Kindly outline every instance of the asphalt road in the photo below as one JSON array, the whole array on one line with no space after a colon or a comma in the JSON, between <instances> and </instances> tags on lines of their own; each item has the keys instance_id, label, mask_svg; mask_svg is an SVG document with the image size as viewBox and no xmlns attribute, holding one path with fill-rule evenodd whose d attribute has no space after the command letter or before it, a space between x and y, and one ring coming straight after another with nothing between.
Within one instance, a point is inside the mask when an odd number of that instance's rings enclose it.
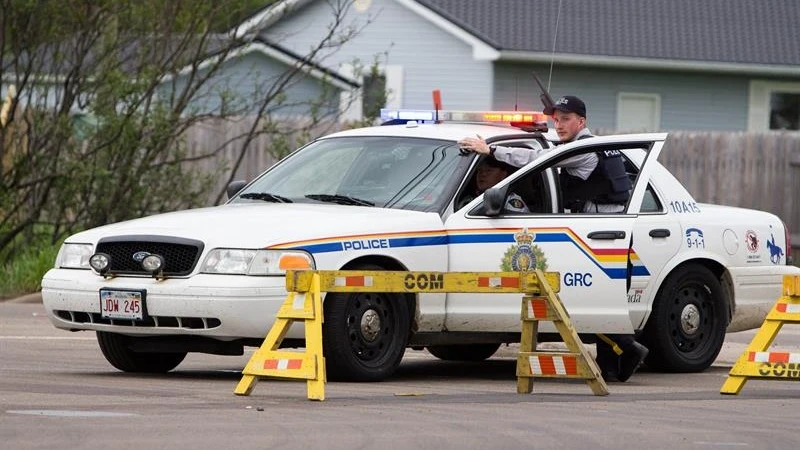
<instances>
[{"instance_id":1,"label":"asphalt road","mask_svg":"<svg viewBox=\"0 0 800 450\"><path fill-rule=\"evenodd\" d=\"M796 447L800 441L797 412L800 408L800 382L750 380L738 396L721 396L719 390L730 368L752 338L754 331L729 335L724 350L712 368L700 374L637 373L628 383L610 383L610 396L596 398L582 381L535 379L533 394L516 394L514 347L505 348L489 361L474 364L441 362L422 351L409 351L396 376L382 383L327 383L325 402L307 401L304 381L260 381L247 398L232 394L250 353L240 357L190 355L173 373L157 376L133 375L115 371L102 357L93 334L61 332L50 325L40 304L0 304L0 449L268 449L272 448L413 449L759 449ZM772 350L800 351L800 331L787 324L777 338Z\"/></svg>"}]
</instances>

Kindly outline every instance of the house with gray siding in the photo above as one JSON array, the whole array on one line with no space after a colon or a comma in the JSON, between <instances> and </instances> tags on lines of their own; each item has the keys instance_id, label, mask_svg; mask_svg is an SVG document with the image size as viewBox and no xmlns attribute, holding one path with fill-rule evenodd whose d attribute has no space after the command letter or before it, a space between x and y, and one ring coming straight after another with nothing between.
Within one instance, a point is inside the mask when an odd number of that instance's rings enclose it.
<instances>
[{"instance_id":1,"label":"house with gray siding","mask_svg":"<svg viewBox=\"0 0 800 450\"><path fill-rule=\"evenodd\" d=\"M229 35L210 35L207 51L209 56L163 78L158 89L158 97L169 101L173 96L197 88L185 110L188 114L219 116L240 116L253 115L259 109L261 100L274 93L276 86L281 86L280 93L269 105L268 114L281 117L307 116L309 105L313 102L320 117L336 117L361 86L358 82L320 65L273 42L266 41L257 36L246 41L234 42ZM31 73L17 72L9 61L0 70L0 97L5 98L10 88L19 92L20 104L50 110L59 109L64 98L62 86L76 68L96 66L96 55L90 52L82 56L84 60L72 60L67 56L76 53L81 44L74 39L40 47L21 57L19 66L25 67L28 61L33 69L26 69ZM137 77L148 57L142 57L154 45L137 36L121 40L119 69L132 77ZM72 113L81 115L91 111L84 110L90 103L85 93L80 101L74 101L69 105ZM185 43L185 36L175 37L174 46ZM216 54L224 48L224 57L220 62Z\"/></svg>"},{"instance_id":2,"label":"house with gray siding","mask_svg":"<svg viewBox=\"0 0 800 450\"><path fill-rule=\"evenodd\" d=\"M271 94L270 90L283 83L288 74L299 66L302 75L289 78L281 94L281 101L272 102L269 113L276 116L295 117L305 115L310 102L318 103L320 116L335 117L343 107L341 101L350 97L360 86L356 81L308 61L282 46L256 38L232 52L199 91L188 110L211 115L223 115L224 110L241 111L242 115L254 114L259 106L259 100ZM173 81L165 82L162 87L165 97L172 90L179 92L185 90L186 74L179 73ZM199 67L199 76L204 76L202 62Z\"/></svg>"},{"instance_id":3,"label":"house with gray siding","mask_svg":"<svg viewBox=\"0 0 800 450\"><path fill-rule=\"evenodd\" d=\"M713 130L732 131L800 130L800 2L793 0L444 0L282 0L257 13L235 30L243 35L255 35L267 42L275 42L300 56L325 36L334 17L332 10L345 5L343 14L334 16L338 24L355 33L317 62L345 79L364 77L356 68L378 63L389 94L387 108L431 108L433 89L441 89L444 109L469 110L540 109L539 94L531 73L536 71L554 95L574 94L587 101L590 127L631 131ZM362 112L358 101L344 112L348 118L359 118Z\"/></svg>"}]
</instances>

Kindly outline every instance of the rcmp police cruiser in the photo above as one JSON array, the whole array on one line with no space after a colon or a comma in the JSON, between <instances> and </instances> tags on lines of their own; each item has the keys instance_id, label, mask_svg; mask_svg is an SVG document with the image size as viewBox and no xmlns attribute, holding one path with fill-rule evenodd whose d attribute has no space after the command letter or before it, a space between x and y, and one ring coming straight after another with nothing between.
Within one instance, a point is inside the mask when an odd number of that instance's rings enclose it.
<instances>
[{"instance_id":1,"label":"rcmp police cruiser","mask_svg":"<svg viewBox=\"0 0 800 450\"><path fill-rule=\"evenodd\" d=\"M566 208L571 212L594 213L614 213L624 211L632 186L625 169L620 150L605 150L576 156L565 160L558 164L562 169L559 179ZM648 353L648 349L636 341L632 335L598 335L597 348L597 361L605 380L627 381L640 366ZM544 113L552 117L556 131L562 144L594 136L586 127L586 107L582 100L574 96L563 96L553 103L545 104ZM460 148L489 156L517 167L522 167L550 149L534 149L489 145L480 137L466 137L459 141Z\"/></svg>"}]
</instances>

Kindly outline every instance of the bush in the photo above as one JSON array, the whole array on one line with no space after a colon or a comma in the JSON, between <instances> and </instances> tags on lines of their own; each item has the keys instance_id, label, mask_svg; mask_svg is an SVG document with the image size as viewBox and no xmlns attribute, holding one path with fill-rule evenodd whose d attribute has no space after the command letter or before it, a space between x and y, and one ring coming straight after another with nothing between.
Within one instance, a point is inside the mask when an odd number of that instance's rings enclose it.
<instances>
[{"instance_id":1,"label":"bush","mask_svg":"<svg viewBox=\"0 0 800 450\"><path fill-rule=\"evenodd\" d=\"M48 240L41 240L26 248L16 255L10 255L5 263L0 266L0 298L10 298L39 291L41 290L41 281L43 276L53 265L61 243L53 245Z\"/></svg>"}]
</instances>

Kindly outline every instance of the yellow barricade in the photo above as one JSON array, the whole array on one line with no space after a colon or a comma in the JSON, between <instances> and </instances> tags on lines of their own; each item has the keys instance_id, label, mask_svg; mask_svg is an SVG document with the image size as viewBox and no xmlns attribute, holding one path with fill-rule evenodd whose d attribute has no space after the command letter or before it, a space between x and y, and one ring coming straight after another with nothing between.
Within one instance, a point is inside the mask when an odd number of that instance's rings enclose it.
<instances>
[{"instance_id":1,"label":"yellow barricade","mask_svg":"<svg viewBox=\"0 0 800 450\"><path fill-rule=\"evenodd\" d=\"M738 394L750 378L774 380L800 380L800 353L780 352L771 352L767 351L782 327L784 323L800 324L800 276L792 275L785 275L783 281L783 295L777 301L766 317L765 321L744 352L731 369L727 378L721 389L720 394Z\"/></svg>"},{"instance_id":2,"label":"yellow barricade","mask_svg":"<svg viewBox=\"0 0 800 450\"><path fill-rule=\"evenodd\" d=\"M243 370L243 375L234 392L238 395L248 395L260 377L269 377L307 380L308 399L322 401L325 397L325 361L322 351L322 292L450 293L523 293L521 350L517 363L518 393L531 393L533 377L560 377L585 379L596 395L608 395L607 387L594 360L583 347L557 294L560 288L560 273L536 271L532 272L417 272L395 271L288 271L286 276L287 298L278 312L276 320L262 345L252 356ZM553 321L562 338L569 348L570 353L536 352L537 323L542 320ZM298 321L304 321L306 346L305 352L294 352L277 350L292 324Z\"/></svg>"},{"instance_id":3,"label":"yellow barricade","mask_svg":"<svg viewBox=\"0 0 800 450\"><path fill-rule=\"evenodd\" d=\"M517 393L532 393L533 377L553 378L560 377L584 379L596 396L608 395L608 388L595 361L582 344L560 300L546 283L541 296L524 295L522 302L522 331L517 366ZM536 352L538 321L552 321L570 352Z\"/></svg>"}]
</instances>

